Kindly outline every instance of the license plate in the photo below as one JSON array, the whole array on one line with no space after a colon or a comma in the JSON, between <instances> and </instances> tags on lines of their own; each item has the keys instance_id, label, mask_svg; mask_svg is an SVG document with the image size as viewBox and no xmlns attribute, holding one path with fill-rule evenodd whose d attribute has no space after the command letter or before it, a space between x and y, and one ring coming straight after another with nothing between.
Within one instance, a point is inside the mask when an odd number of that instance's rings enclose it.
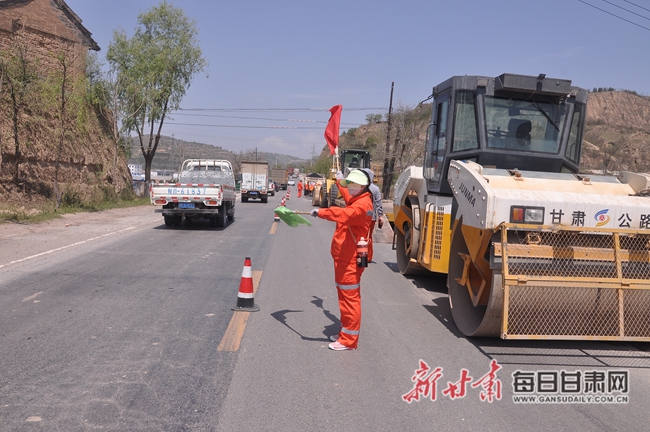
<instances>
[{"instance_id":1,"label":"license plate","mask_svg":"<svg viewBox=\"0 0 650 432\"><path fill-rule=\"evenodd\" d=\"M193 203L179 203L178 208L187 209L191 209L195 208L195 204Z\"/></svg>"},{"instance_id":2,"label":"license plate","mask_svg":"<svg viewBox=\"0 0 650 432\"><path fill-rule=\"evenodd\" d=\"M250 193L249 191L250 195L255 195L258 193L255 191L251 191Z\"/></svg>"}]
</instances>

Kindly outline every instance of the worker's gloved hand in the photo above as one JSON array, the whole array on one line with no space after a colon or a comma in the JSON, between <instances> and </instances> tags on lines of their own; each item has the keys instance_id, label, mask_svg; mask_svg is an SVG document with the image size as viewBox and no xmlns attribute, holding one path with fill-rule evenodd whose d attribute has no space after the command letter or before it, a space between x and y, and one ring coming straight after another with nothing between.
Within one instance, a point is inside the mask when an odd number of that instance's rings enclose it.
<instances>
[{"instance_id":1,"label":"worker's gloved hand","mask_svg":"<svg viewBox=\"0 0 650 432\"><path fill-rule=\"evenodd\" d=\"M312 217L318 217L318 214L319 210L317 209L312 209L310 213Z\"/></svg>"},{"instance_id":2,"label":"worker's gloved hand","mask_svg":"<svg viewBox=\"0 0 650 432\"><path fill-rule=\"evenodd\" d=\"M380 229L383 228L383 220L384 219L380 218L378 220L378 225Z\"/></svg>"},{"instance_id":3,"label":"worker's gloved hand","mask_svg":"<svg viewBox=\"0 0 650 432\"><path fill-rule=\"evenodd\" d=\"M336 175L335 176L337 180L340 180L344 178L343 173L341 171L337 171Z\"/></svg>"}]
</instances>

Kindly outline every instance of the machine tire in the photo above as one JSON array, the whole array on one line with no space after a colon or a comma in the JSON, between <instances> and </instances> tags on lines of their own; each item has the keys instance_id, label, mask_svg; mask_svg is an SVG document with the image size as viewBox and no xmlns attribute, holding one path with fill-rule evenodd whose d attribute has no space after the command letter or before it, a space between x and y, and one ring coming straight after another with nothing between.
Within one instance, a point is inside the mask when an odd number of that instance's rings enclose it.
<instances>
[{"instance_id":1,"label":"machine tire","mask_svg":"<svg viewBox=\"0 0 650 432\"><path fill-rule=\"evenodd\" d=\"M182 216L180 215L173 215L172 218L172 223L174 227L180 227L180 226L182 222Z\"/></svg>"},{"instance_id":2,"label":"machine tire","mask_svg":"<svg viewBox=\"0 0 650 432\"><path fill-rule=\"evenodd\" d=\"M321 188L320 186L316 186L316 187L312 193L312 206L320 206L320 192Z\"/></svg>"},{"instance_id":3,"label":"machine tire","mask_svg":"<svg viewBox=\"0 0 650 432\"><path fill-rule=\"evenodd\" d=\"M173 216L169 215L164 215L164 222L167 227L172 227L173 225Z\"/></svg>"},{"instance_id":4,"label":"machine tire","mask_svg":"<svg viewBox=\"0 0 650 432\"><path fill-rule=\"evenodd\" d=\"M235 209L234 202L232 203L228 202L227 204L226 202L227 208L227 217L228 221L234 221L235 217Z\"/></svg>"},{"instance_id":5,"label":"machine tire","mask_svg":"<svg viewBox=\"0 0 650 432\"><path fill-rule=\"evenodd\" d=\"M329 204L331 208L331 206L336 206L335 200L338 198L339 190L337 184L332 184L329 196L330 200Z\"/></svg>"},{"instance_id":6,"label":"machine tire","mask_svg":"<svg viewBox=\"0 0 650 432\"><path fill-rule=\"evenodd\" d=\"M487 305L480 305L474 306L466 286L460 284L457 280L463 276L464 261L459 254L468 254L468 248L461 230L462 221L459 221L452 234L448 278L447 284L451 310L455 325L464 335L472 337L499 337L501 330L503 301L502 292L502 274L500 270L493 270L491 277L490 296Z\"/></svg>"},{"instance_id":7,"label":"machine tire","mask_svg":"<svg viewBox=\"0 0 650 432\"><path fill-rule=\"evenodd\" d=\"M261 200L262 203L268 203L268 197L262 197Z\"/></svg>"},{"instance_id":8,"label":"machine tire","mask_svg":"<svg viewBox=\"0 0 650 432\"><path fill-rule=\"evenodd\" d=\"M320 203L320 207L323 208L328 208L329 206L329 194L321 189Z\"/></svg>"},{"instance_id":9,"label":"machine tire","mask_svg":"<svg viewBox=\"0 0 650 432\"><path fill-rule=\"evenodd\" d=\"M402 206L400 211L403 211L408 218L409 222L405 222L403 227L404 234L399 229L395 229L396 239L396 255L398 267L401 274L406 275L412 275L422 273L425 269L414 260L417 260L420 236L420 218L419 205L416 198L408 198L410 206Z\"/></svg>"},{"instance_id":10,"label":"machine tire","mask_svg":"<svg viewBox=\"0 0 650 432\"><path fill-rule=\"evenodd\" d=\"M248 197L241 196L241 202L244 203L248 202Z\"/></svg>"}]
</instances>

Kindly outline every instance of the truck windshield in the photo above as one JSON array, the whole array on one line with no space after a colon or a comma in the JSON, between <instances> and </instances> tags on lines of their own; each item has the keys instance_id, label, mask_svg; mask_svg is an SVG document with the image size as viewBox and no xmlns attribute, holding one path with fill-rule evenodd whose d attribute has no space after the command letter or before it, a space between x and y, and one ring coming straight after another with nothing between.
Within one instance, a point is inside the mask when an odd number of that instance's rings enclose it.
<instances>
[{"instance_id":1,"label":"truck windshield","mask_svg":"<svg viewBox=\"0 0 650 432\"><path fill-rule=\"evenodd\" d=\"M485 111L488 142L488 148L505 148L523 151L538 152L552 154L558 154L566 110L565 104L552 104L547 102L525 101L485 96Z\"/></svg>"}]
</instances>

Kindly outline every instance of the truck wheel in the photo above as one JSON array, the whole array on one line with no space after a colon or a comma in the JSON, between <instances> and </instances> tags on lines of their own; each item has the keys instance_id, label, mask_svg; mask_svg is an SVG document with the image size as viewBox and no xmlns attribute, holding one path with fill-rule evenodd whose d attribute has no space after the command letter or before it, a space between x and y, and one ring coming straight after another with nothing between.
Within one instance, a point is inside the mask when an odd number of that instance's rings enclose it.
<instances>
[{"instance_id":1,"label":"truck wheel","mask_svg":"<svg viewBox=\"0 0 650 432\"><path fill-rule=\"evenodd\" d=\"M242 196L241 198L241 202L244 203L248 202L248 197L246 197Z\"/></svg>"},{"instance_id":2,"label":"truck wheel","mask_svg":"<svg viewBox=\"0 0 650 432\"><path fill-rule=\"evenodd\" d=\"M169 227L173 226L173 216L165 215L164 218L164 222L167 227Z\"/></svg>"},{"instance_id":3,"label":"truck wheel","mask_svg":"<svg viewBox=\"0 0 650 432\"><path fill-rule=\"evenodd\" d=\"M268 197L263 197L262 199L261 197L261 202L263 203L267 203L268 201Z\"/></svg>"},{"instance_id":4,"label":"truck wheel","mask_svg":"<svg viewBox=\"0 0 650 432\"><path fill-rule=\"evenodd\" d=\"M226 207L228 208L227 213L227 217L228 221L234 221L235 217L235 209L234 202L232 203L227 203L230 204Z\"/></svg>"},{"instance_id":5,"label":"truck wheel","mask_svg":"<svg viewBox=\"0 0 650 432\"><path fill-rule=\"evenodd\" d=\"M171 217L173 218L172 222L174 227L179 227L181 224L182 220L182 216L180 215L175 215Z\"/></svg>"},{"instance_id":6,"label":"truck wheel","mask_svg":"<svg viewBox=\"0 0 650 432\"><path fill-rule=\"evenodd\" d=\"M217 218L216 216L212 216L209 218L210 226L213 227L217 227Z\"/></svg>"},{"instance_id":7,"label":"truck wheel","mask_svg":"<svg viewBox=\"0 0 650 432\"><path fill-rule=\"evenodd\" d=\"M218 227L222 228L226 226L227 217L226 212L225 203L220 210L219 215L215 216L216 222L216 227Z\"/></svg>"}]
</instances>

